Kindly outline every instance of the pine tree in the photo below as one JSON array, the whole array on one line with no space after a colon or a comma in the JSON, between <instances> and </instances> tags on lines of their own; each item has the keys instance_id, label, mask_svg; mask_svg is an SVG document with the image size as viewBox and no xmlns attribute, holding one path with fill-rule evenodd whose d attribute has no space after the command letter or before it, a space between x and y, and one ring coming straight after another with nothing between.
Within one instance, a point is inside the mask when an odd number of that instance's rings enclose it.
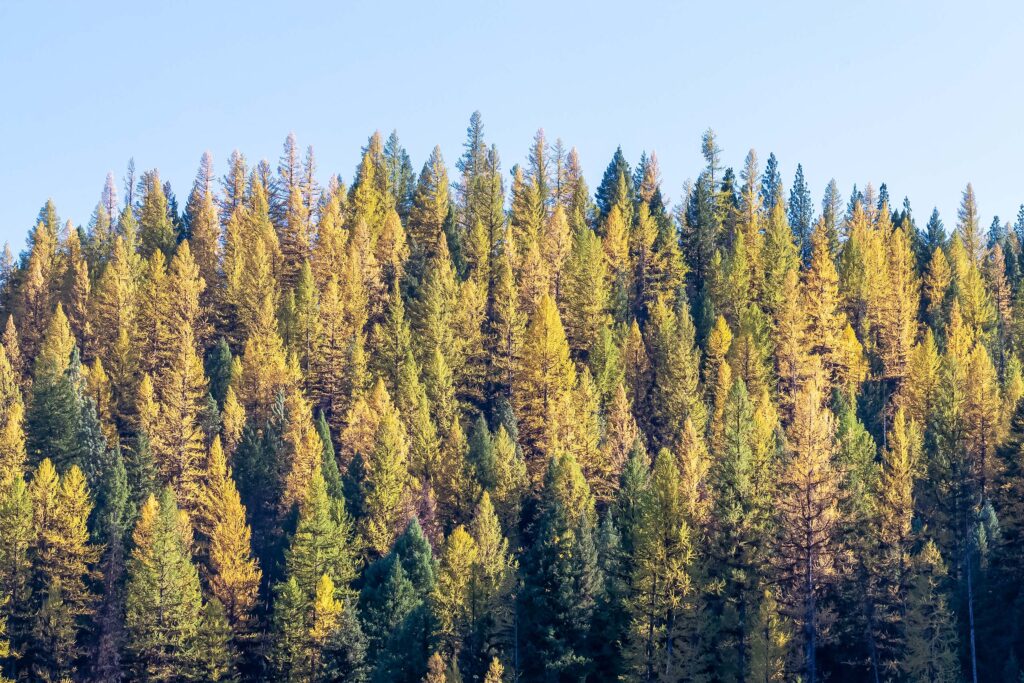
<instances>
[{"instance_id":1,"label":"pine tree","mask_svg":"<svg viewBox=\"0 0 1024 683\"><path fill-rule=\"evenodd\" d=\"M785 213L784 202L780 200L774 203L768 215L764 236L763 260L765 271L761 302L767 313L776 314L782 308L787 300L786 278L789 271L797 269L799 265L799 255Z\"/></svg>"},{"instance_id":2,"label":"pine tree","mask_svg":"<svg viewBox=\"0 0 1024 683\"><path fill-rule=\"evenodd\" d=\"M524 555L524 585L520 600L521 630L524 646L522 657L524 675L578 679L586 676L591 667L590 627L601 582L595 546L596 516L592 497L578 465L570 455L558 455L550 460L541 499L537 532L531 548Z\"/></svg>"},{"instance_id":3,"label":"pine tree","mask_svg":"<svg viewBox=\"0 0 1024 683\"><path fill-rule=\"evenodd\" d=\"M770 493L771 464L758 452L759 426L755 410L742 379L737 379L731 386L724 406L721 455L712 465L710 474L712 507L709 517L713 526L710 534L711 580L721 582L719 615L720 623L716 631L720 640L720 669L741 677L752 667L753 643L758 634L754 630L762 589L762 582L766 581L769 559L765 553L768 538L772 532L772 504Z\"/></svg>"},{"instance_id":4,"label":"pine tree","mask_svg":"<svg viewBox=\"0 0 1024 683\"><path fill-rule=\"evenodd\" d=\"M352 521L339 501L332 501L327 494L326 484L318 468L314 473L301 509L298 525L286 558L288 579L296 579L299 587L310 600L314 596L317 583L324 574L331 578L339 598L351 596L350 585L356 576L356 548L354 544Z\"/></svg>"},{"instance_id":5,"label":"pine tree","mask_svg":"<svg viewBox=\"0 0 1024 683\"><path fill-rule=\"evenodd\" d=\"M77 451L81 393L80 367L73 337L62 307L58 304L36 357L31 396L26 415L26 444L30 460L36 465L44 458L51 458L62 469L71 463Z\"/></svg>"},{"instance_id":6,"label":"pine tree","mask_svg":"<svg viewBox=\"0 0 1024 683\"><path fill-rule=\"evenodd\" d=\"M804 176L802 165L798 164L792 188L790 193L788 211L788 221L796 239L797 247L803 261L807 262L810 258L812 249L811 240L813 217L813 203Z\"/></svg>"},{"instance_id":7,"label":"pine tree","mask_svg":"<svg viewBox=\"0 0 1024 683\"><path fill-rule=\"evenodd\" d=\"M202 609L199 575L191 559L192 530L186 514L179 511L172 493L166 488L158 500L151 496L142 508L133 535L134 548L129 561L125 621L128 634L127 648L131 658L131 669L136 677L154 681L177 680L183 674L188 675L195 657L196 640L200 625Z\"/></svg>"}]
</instances>

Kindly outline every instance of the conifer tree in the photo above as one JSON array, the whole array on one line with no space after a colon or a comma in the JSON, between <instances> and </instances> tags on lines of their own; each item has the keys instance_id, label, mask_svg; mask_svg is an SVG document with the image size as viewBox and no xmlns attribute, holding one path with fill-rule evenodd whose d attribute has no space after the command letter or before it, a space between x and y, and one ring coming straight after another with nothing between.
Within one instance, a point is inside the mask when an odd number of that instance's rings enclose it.
<instances>
[{"instance_id":1,"label":"conifer tree","mask_svg":"<svg viewBox=\"0 0 1024 683\"><path fill-rule=\"evenodd\" d=\"M171 486L184 507L190 510L194 509L204 451L203 432L198 419L208 390L202 363L195 350L195 342L190 325L185 325L178 336L177 347L172 363L155 384L158 394L158 411L154 422L148 432L153 456L162 484Z\"/></svg>"},{"instance_id":2,"label":"conifer tree","mask_svg":"<svg viewBox=\"0 0 1024 683\"><path fill-rule=\"evenodd\" d=\"M238 396L249 415L258 422L266 417L277 395L292 386L295 380L295 369L286 358L283 343L277 329L272 299L266 295L262 302L257 323L246 342L242 357L241 372L238 378Z\"/></svg>"},{"instance_id":3,"label":"conifer tree","mask_svg":"<svg viewBox=\"0 0 1024 683\"><path fill-rule=\"evenodd\" d=\"M512 269L511 258L506 247L495 260L489 297L486 346L489 358L488 375L492 393L510 398L525 340L527 318L519 304L518 290Z\"/></svg>"},{"instance_id":4,"label":"conifer tree","mask_svg":"<svg viewBox=\"0 0 1024 683\"><path fill-rule=\"evenodd\" d=\"M0 345L0 479L4 484L9 479L20 475L26 459L26 449L24 428L25 410L18 378L4 346Z\"/></svg>"},{"instance_id":5,"label":"conifer tree","mask_svg":"<svg viewBox=\"0 0 1024 683\"><path fill-rule=\"evenodd\" d=\"M408 222L409 241L413 260L422 263L439 248L439 239L443 239L445 225L450 209L449 184L447 170L439 147L435 147L424 165L419 177Z\"/></svg>"},{"instance_id":6,"label":"conifer tree","mask_svg":"<svg viewBox=\"0 0 1024 683\"><path fill-rule=\"evenodd\" d=\"M794 414L788 436L789 450L780 481L780 498L777 504L781 532L778 559L788 587L786 600L794 620L799 627L797 639L801 661L800 670L808 681L818 680L817 650L824 638L829 623L829 610L824 601L827 586L834 578L838 516L838 497L840 478L834 459L836 449L834 419L830 411L822 405L822 398L816 382L812 380L799 390L794 402Z\"/></svg>"},{"instance_id":7,"label":"conifer tree","mask_svg":"<svg viewBox=\"0 0 1024 683\"><path fill-rule=\"evenodd\" d=\"M803 305L807 314L807 347L809 352L820 356L830 378L834 378L839 366L841 335L846 322L845 316L839 307L840 303L838 287L839 281L824 222L819 220L811 236L810 264L803 278L801 293Z\"/></svg>"},{"instance_id":8,"label":"conifer tree","mask_svg":"<svg viewBox=\"0 0 1024 683\"><path fill-rule=\"evenodd\" d=\"M297 529L286 557L287 580L277 585L274 618L277 635L275 661L280 673L290 679L316 680L317 673L326 665L324 651L339 624L344 623L350 628L355 628L353 621L341 614L350 608L353 593L350 585L356 575L356 559L353 546L351 521L340 503L329 498L324 480L318 468L313 474L306 499L302 506Z\"/></svg>"},{"instance_id":9,"label":"conifer tree","mask_svg":"<svg viewBox=\"0 0 1024 683\"><path fill-rule=\"evenodd\" d=\"M81 638L82 630L95 609L95 596L90 585L95 578L95 566L99 559L100 549L92 544L87 524L92 507L84 476L78 467L72 466L59 482L50 460L44 460L37 469L30 488L33 499L35 546L32 550L34 602L39 605L33 621L34 661L32 665L33 675L52 680L74 674L85 649Z\"/></svg>"},{"instance_id":10,"label":"conifer tree","mask_svg":"<svg viewBox=\"0 0 1024 683\"><path fill-rule=\"evenodd\" d=\"M635 530L636 546L629 604L633 625L627 653L635 678L650 681L656 677L691 677L700 667L694 648L691 596L692 586L689 571L693 552L680 491L679 473L672 454L663 449L656 458L648 487L642 496L639 523Z\"/></svg>"},{"instance_id":11,"label":"conifer tree","mask_svg":"<svg viewBox=\"0 0 1024 683\"><path fill-rule=\"evenodd\" d=\"M58 304L36 357L31 394L25 421L28 456L34 465L46 458L54 460L62 469L72 462L78 449L77 435L80 415L81 388L80 366L74 339L62 307Z\"/></svg>"},{"instance_id":12,"label":"conifer tree","mask_svg":"<svg viewBox=\"0 0 1024 683\"><path fill-rule=\"evenodd\" d=\"M311 406L298 389L294 387L285 400L285 425L282 437L285 449L285 477L281 509L285 516L296 505L300 504L305 497L315 473L322 467L324 445L313 423Z\"/></svg>"},{"instance_id":13,"label":"conifer tree","mask_svg":"<svg viewBox=\"0 0 1024 683\"><path fill-rule=\"evenodd\" d=\"M409 446L405 430L395 409L386 398L374 437L372 448L367 451L360 491L365 514L363 533L371 549L378 554L385 554L409 518L413 484L408 469Z\"/></svg>"},{"instance_id":14,"label":"conifer tree","mask_svg":"<svg viewBox=\"0 0 1024 683\"><path fill-rule=\"evenodd\" d=\"M974 262L980 261L983 237L975 194L972 185L968 183L962 194L961 202L958 211L958 222L956 231L961 240L969 258Z\"/></svg>"},{"instance_id":15,"label":"conifer tree","mask_svg":"<svg viewBox=\"0 0 1024 683\"><path fill-rule=\"evenodd\" d=\"M879 479L878 523L877 528L877 559L870 560L872 572L879 582L875 585L877 618L882 636L879 640L883 660L882 664L887 670L897 666L903 640L899 628L906 611L907 594L912 557L914 502L913 494L916 476L921 470L921 433L917 424L907 420L905 412L901 408L895 414L887 441L882 470Z\"/></svg>"},{"instance_id":16,"label":"conifer tree","mask_svg":"<svg viewBox=\"0 0 1024 683\"><path fill-rule=\"evenodd\" d=\"M799 255L785 213L784 202L779 198L772 206L767 218L764 235L763 260L765 271L761 302L767 312L777 313L787 299L786 278L789 271L799 267Z\"/></svg>"},{"instance_id":17,"label":"conifer tree","mask_svg":"<svg viewBox=\"0 0 1024 683\"><path fill-rule=\"evenodd\" d=\"M525 348L531 349L531 353L523 358L516 372L513 399L520 432L520 439L527 453L527 460L532 482L539 483L547 461L560 445L559 436L568 426L571 390L576 381L576 373L569 356L569 348L558 311L551 298L545 294L531 320L525 336Z\"/></svg>"},{"instance_id":18,"label":"conifer tree","mask_svg":"<svg viewBox=\"0 0 1024 683\"><path fill-rule=\"evenodd\" d=\"M350 585L356 576L356 556L353 535L352 521L338 501L332 501L327 494L326 484L318 468L313 474L306 497L302 505L297 528L286 557L288 579L295 579L308 599L314 598L316 585L325 574L331 578L339 598L352 595Z\"/></svg>"},{"instance_id":19,"label":"conifer tree","mask_svg":"<svg viewBox=\"0 0 1024 683\"><path fill-rule=\"evenodd\" d=\"M357 219L365 222L375 234L392 200L388 192L388 176L381 135L376 130L371 136L365 149L350 192L350 200Z\"/></svg>"},{"instance_id":20,"label":"conifer tree","mask_svg":"<svg viewBox=\"0 0 1024 683\"><path fill-rule=\"evenodd\" d=\"M741 677L752 667L752 643L757 635L754 630L769 560L765 553L767 540L772 532L772 504L769 487L765 485L771 476L770 465L758 452L758 420L742 379L737 378L732 385L724 406L721 456L715 460L710 471L712 508L709 517L714 528L710 534L711 580L721 582L722 588L717 597L720 604L717 610L720 623L716 630L720 641L719 669Z\"/></svg>"},{"instance_id":21,"label":"conifer tree","mask_svg":"<svg viewBox=\"0 0 1024 683\"><path fill-rule=\"evenodd\" d=\"M166 488L158 500L152 495L142 508L133 535L134 548L129 561L125 621L128 634L127 648L131 658L130 667L136 677L154 681L177 681L182 674L188 676L196 656L196 640L200 626L202 602L198 572L191 559L192 530L186 514L179 511L172 493Z\"/></svg>"},{"instance_id":22,"label":"conifer tree","mask_svg":"<svg viewBox=\"0 0 1024 683\"><path fill-rule=\"evenodd\" d=\"M957 654L957 638L952 615L949 610L943 590L946 570L936 545L929 540L915 557L905 616L906 650L900 668L910 681L959 681L960 669Z\"/></svg>"},{"instance_id":23,"label":"conifer tree","mask_svg":"<svg viewBox=\"0 0 1024 683\"><path fill-rule=\"evenodd\" d=\"M206 537L206 577L211 592L223 613L233 635L235 648L241 649L252 636L256 617L255 612L261 575L257 561L251 556L251 532L246 520L246 510L242 503L226 461L219 437L215 438L208 455L197 517L197 528Z\"/></svg>"},{"instance_id":24,"label":"conifer tree","mask_svg":"<svg viewBox=\"0 0 1024 683\"><path fill-rule=\"evenodd\" d=\"M813 203L804 176L802 165L798 164L788 203L788 222L795 236L798 250L803 261L807 263L811 254L811 235L813 219Z\"/></svg>"},{"instance_id":25,"label":"conifer tree","mask_svg":"<svg viewBox=\"0 0 1024 683\"><path fill-rule=\"evenodd\" d=\"M601 583L595 544L596 516L592 497L578 465L571 455L559 454L550 460L543 490L537 532L531 548L524 556L524 586L520 599L521 631L525 646L522 658L524 676L584 678L592 667L590 628Z\"/></svg>"},{"instance_id":26,"label":"conifer tree","mask_svg":"<svg viewBox=\"0 0 1024 683\"><path fill-rule=\"evenodd\" d=\"M659 300L653 308L648 326L648 337L647 346L650 350L653 383L649 397L652 413L654 443L671 450L680 446L682 429L687 419L691 420L698 431L704 430L707 418L706 407L701 399L699 383L700 349L696 344L694 327L687 309L676 312L663 300Z\"/></svg>"},{"instance_id":27,"label":"conifer tree","mask_svg":"<svg viewBox=\"0 0 1024 683\"><path fill-rule=\"evenodd\" d=\"M33 503L31 495L23 477L19 475L7 478L0 493L0 526L5 542L0 545L0 584L5 598L0 607L0 618L5 622L11 642L10 655L19 668L28 662L19 662L30 644L31 629L32 567L30 552L36 542L33 521ZM12 668L8 659L8 670Z\"/></svg>"},{"instance_id":28,"label":"conifer tree","mask_svg":"<svg viewBox=\"0 0 1024 683\"><path fill-rule=\"evenodd\" d=\"M164 256L169 256L175 246L176 240L175 230L168 213L168 198L165 193L158 171L154 169L143 174L140 183L142 187L141 205L139 209L139 229L140 251L146 257L158 250L163 252Z\"/></svg>"},{"instance_id":29,"label":"conifer tree","mask_svg":"<svg viewBox=\"0 0 1024 683\"><path fill-rule=\"evenodd\" d=\"M440 556L436 583L431 598L432 610L437 622L437 636L442 649L451 656L457 656L468 633L472 614L470 601L471 579L472 569L477 560L478 549L475 541L462 525L458 525L446 539L444 550Z\"/></svg>"},{"instance_id":30,"label":"conifer tree","mask_svg":"<svg viewBox=\"0 0 1024 683\"><path fill-rule=\"evenodd\" d=\"M514 618L510 602L516 574L517 564L509 550L509 541L503 536L500 522L486 490L482 495L469 530L476 546L476 559L472 566L468 600L471 626L467 645L468 673L476 669L482 669L489 656L494 662L494 655L501 652L508 639L507 635Z\"/></svg>"}]
</instances>

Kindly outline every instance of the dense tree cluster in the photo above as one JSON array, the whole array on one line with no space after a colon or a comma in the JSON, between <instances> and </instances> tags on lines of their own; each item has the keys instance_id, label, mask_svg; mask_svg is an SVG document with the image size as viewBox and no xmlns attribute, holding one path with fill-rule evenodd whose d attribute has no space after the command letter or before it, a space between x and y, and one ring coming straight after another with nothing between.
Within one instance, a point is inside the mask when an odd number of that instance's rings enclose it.
<instances>
[{"instance_id":1,"label":"dense tree cluster","mask_svg":"<svg viewBox=\"0 0 1024 683\"><path fill-rule=\"evenodd\" d=\"M949 239L936 211L921 228L907 201L894 208L886 187L854 189L845 203L832 181L818 211L800 166L787 194L773 154L763 170L751 150L738 174L726 166L712 130L700 140L706 165L672 208L662 190L657 156L645 153L633 169L619 150L591 195L576 152L538 132L523 162L506 175L476 113L454 170L436 147L417 175L396 134L370 136L350 186L337 174L321 185L311 147L303 154L290 135L277 167L233 153L220 180L206 154L183 207L158 173L129 167L121 197L111 176L87 225L63 224L48 201L16 262L6 251L0 272L0 677L21 680L465 682L558 681L1017 681L1024 655L1024 370L1024 207L1012 227L995 219L985 231L969 184Z\"/></svg>"}]
</instances>

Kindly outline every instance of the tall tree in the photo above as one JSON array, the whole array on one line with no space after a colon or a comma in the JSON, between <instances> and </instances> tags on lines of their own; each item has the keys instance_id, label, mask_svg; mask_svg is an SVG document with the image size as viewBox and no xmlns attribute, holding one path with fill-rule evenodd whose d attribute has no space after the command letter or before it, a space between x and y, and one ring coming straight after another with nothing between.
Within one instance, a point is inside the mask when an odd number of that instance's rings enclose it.
<instances>
[{"instance_id":1,"label":"tall tree","mask_svg":"<svg viewBox=\"0 0 1024 683\"><path fill-rule=\"evenodd\" d=\"M799 389L794 401L794 413L788 436L788 449L780 480L780 497L777 503L780 531L778 560L787 586L786 598L794 620L799 626L799 654L802 661L798 669L807 681L818 681L817 652L828 631L830 613L827 603L828 588L834 580L837 548L838 503L841 477L835 459L836 449L834 417L824 405L817 384L812 380Z\"/></svg>"},{"instance_id":2,"label":"tall tree","mask_svg":"<svg viewBox=\"0 0 1024 683\"><path fill-rule=\"evenodd\" d=\"M192 531L188 516L178 509L173 493L165 488L159 500L151 496L142 508L133 535L134 548L129 559L125 622L128 633L127 649L132 658L130 668L138 678L155 681L172 681L189 676L195 660L202 605L199 576L191 557Z\"/></svg>"}]
</instances>

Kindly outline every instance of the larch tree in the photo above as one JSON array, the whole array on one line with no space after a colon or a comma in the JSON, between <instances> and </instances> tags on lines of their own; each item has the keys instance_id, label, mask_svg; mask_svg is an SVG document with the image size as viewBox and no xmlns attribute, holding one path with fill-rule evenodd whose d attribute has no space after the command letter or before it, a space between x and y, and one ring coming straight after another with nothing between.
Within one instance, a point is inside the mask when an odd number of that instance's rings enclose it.
<instances>
[{"instance_id":1,"label":"larch tree","mask_svg":"<svg viewBox=\"0 0 1024 683\"><path fill-rule=\"evenodd\" d=\"M435 147L423 167L418 180L408 221L408 232L412 262L422 264L439 249L439 241L445 239L444 229L450 210L449 181L446 167L439 147ZM413 273L417 274L413 266Z\"/></svg>"},{"instance_id":2,"label":"larch tree","mask_svg":"<svg viewBox=\"0 0 1024 683\"><path fill-rule=\"evenodd\" d=\"M363 523L363 533L371 550L378 554L385 554L411 515L412 487L416 484L409 474L408 465L409 447L407 434L390 399L385 398L371 448L366 452L360 489L365 516Z\"/></svg>"},{"instance_id":3,"label":"larch tree","mask_svg":"<svg viewBox=\"0 0 1024 683\"><path fill-rule=\"evenodd\" d=\"M24 428L25 410L18 377L9 359L5 346L0 345L0 478L5 484L8 479L21 475L26 459L26 448Z\"/></svg>"},{"instance_id":4,"label":"larch tree","mask_svg":"<svg viewBox=\"0 0 1024 683\"><path fill-rule=\"evenodd\" d=\"M904 619L906 647L899 669L911 681L953 682L960 679L960 668L957 656L957 635L953 616L947 602L943 587L946 577L946 570L937 546L929 540L913 559L912 577L907 598L907 611Z\"/></svg>"},{"instance_id":5,"label":"larch tree","mask_svg":"<svg viewBox=\"0 0 1024 683\"><path fill-rule=\"evenodd\" d=\"M158 410L155 420L148 434L153 457L162 484L171 486L184 507L193 511L197 497L204 453L204 436L199 419L207 393L207 383L202 363L196 351L191 326L185 325L177 336L177 349L167 370L158 376L155 386L157 392Z\"/></svg>"},{"instance_id":6,"label":"larch tree","mask_svg":"<svg viewBox=\"0 0 1024 683\"><path fill-rule=\"evenodd\" d=\"M34 599L39 609L34 616L33 637L37 645L34 649L33 676L54 679L75 674L86 651L83 640L84 627L95 611L96 599L92 586L101 549L92 543L87 525L92 505L83 474L78 467L72 466L59 481L50 460L44 460L37 469L29 490L33 498L35 546L31 553L34 572Z\"/></svg>"},{"instance_id":7,"label":"larch tree","mask_svg":"<svg viewBox=\"0 0 1024 683\"><path fill-rule=\"evenodd\" d=\"M127 649L131 657L130 669L136 677L153 681L172 681L189 672L195 657L196 638L199 631L202 603L199 575L191 557L192 531L188 516L177 507L173 494L166 488L158 500L152 495L142 508L133 535L134 546L128 566L125 625L128 633Z\"/></svg>"},{"instance_id":8,"label":"larch tree","mask_svg":"<svg viewBox=\"0 0 1024 683\"><path fill-rule=\"evenodd\" d=\"M576 373L570 357L569 347L558 311L553 300L545 294L530 322L524 338L525 347L531 349L531 353L523 357L514 377L513 399L520 430L520 439L528 455L527 460L533 483L539 483L547 463L560 445L559 437L567 427L566 421L569 416L571 390L576 381Z\"/></svg>"},{"instance_id":9,"label":"larch tree","mask_svg":"<svg viewBox=\"0 0 1024 683\"><path fill-rule=\"evenodd\" d=\"M226 461L219 437L215 438L209 450L196 519L198 529L204 537L206 579L212 594L219 603L232 632L235 647L241 649L250 645L255 631L261 571L251 552L251 531L246 520L246 512Z\"/></svg>"},{"instance_id":10,"label":"larch tree","mask_svg":"<svg viewBox=\"0 0 1024 683\"><path fill-rule=\"evenodd\" d=\"M834 578L838 538L840 473L835 462L836 447L834 416L825 406L816 382L812 379L797 391L793 405L793 417L788 434L788 449L780 479L780 496L775 506L779 514L780 534L777 557L787 588L786 601L797 624L801 675L809 681L818 681L817 651L827 635L831 615L827 602L827 590Z\"/></svg>"},{"instance_id":11,"label":"larch tree","mask_svg":"<svg viewBox=\"0 0 1024 683\"><path fill-rule=\"evenodd\" d=\"M659 300L653 308L648 326L647 348L649 349L653 383L648 399L651 405L654 443L660 447L675 449L681 442L681 431L688 418L699 431L705 428L707 421L707 410L702 400L699 383L701 350L696 343L696 332L687 307L675 311L665 300Z\"/></svg>"},{"instance_id":12,"label":"larch tree","mask_svg":"<svg viewBox=\"0 0 1024 683\"><path fill-rule=\"evenodd\" d=\"M4 656L6 670L21 668L29 663L22 659L31 643L32 591L32 564L31 553L37 541L34 523L33 497L23 476L7 477L0 490L0 531L5 541L0 547L0 586L5 597L0 607L0 617L6 625L7 633L11 643L8 654Z\"/></svg>"}]
</instances>

